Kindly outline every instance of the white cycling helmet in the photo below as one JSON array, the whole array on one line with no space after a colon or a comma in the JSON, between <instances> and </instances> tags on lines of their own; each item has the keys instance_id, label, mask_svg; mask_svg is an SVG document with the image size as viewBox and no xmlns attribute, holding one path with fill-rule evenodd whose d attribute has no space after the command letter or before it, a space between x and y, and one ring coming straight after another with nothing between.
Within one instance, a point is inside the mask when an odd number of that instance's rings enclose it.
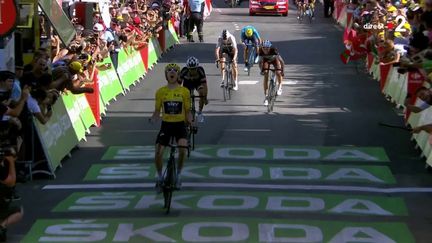
<instances>
[{"instance_id":1,"label":"white cycling helmet","mask_svg":"<svg viewBox=\"0 0 432 243\"><path fill-rule=\"evenodd\" d=\"M269 48L273 45L272 44L269 40L265 40L262 45L264 48Z\"/></svg>"},{"instance_id":2,"label":"white cycling helmet","mask_svg":"<svg viewBox=\"0 0 432 243\"><path fill-rule=\"evenodd\" d=\"M199 60L195 57L192 56L188 58L186 62L186 66L189 68L199 67L197 66L199 66Z\"/></svg>"}]
</instances>

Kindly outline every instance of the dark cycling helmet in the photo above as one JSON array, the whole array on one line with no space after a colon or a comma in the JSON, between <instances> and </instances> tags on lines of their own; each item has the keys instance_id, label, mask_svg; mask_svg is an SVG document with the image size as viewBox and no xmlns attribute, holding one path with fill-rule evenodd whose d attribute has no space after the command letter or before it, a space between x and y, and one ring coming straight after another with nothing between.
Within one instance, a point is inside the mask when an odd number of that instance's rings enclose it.
<instances>
[{"instance_id":1,"label":"dark cycling helmet","mask_svg":"<svg viewBox=\"0 0 432 243\"><path fill-rule=\"evenodd\" d=\"M170 69L173 69L177 71L177 73L180 72L180 66L174 63L169 63L171 64L167 64L165 68L165 72L166 72Z\"/></svg>"},{"instance_id":2,"label":"dark cycling helmet","mask_svg":"<svg viewBox=\"0 0 432 243\"><path fill-rule=\"evenodd\" d=\"M222 39L225 40L227 39L227 31L225 28L222 32Z\"/></svg>"},{"instance_id":3,"label":"dark cycling helmet","mask_svg":"<svg viewBox=\"0 0 432 243\"><path fill-rule=\"evenodd\" d=\"M191 56L193 57L189 57L186 62L186 66L189 68L194 68L199 66L199 60L195 57Z\"/></svg>"},{"instance_id":4,"label":"dark cycling helmet","mask_svg":"<svg viewBox=\"0 0 432 243\"><path fill-rule=\"evenodd\" d=\"M263 41L262 47L266 48L270 48L272 45L272 43L268 40L264 40L266 41Z\"/></svg>"}]
</instances>

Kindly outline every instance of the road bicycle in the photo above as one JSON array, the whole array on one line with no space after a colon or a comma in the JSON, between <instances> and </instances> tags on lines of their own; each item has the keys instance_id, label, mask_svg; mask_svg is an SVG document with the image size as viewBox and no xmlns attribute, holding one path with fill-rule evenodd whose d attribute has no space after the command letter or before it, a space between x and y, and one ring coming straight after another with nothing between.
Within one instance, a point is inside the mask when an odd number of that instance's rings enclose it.
<instances>
[{"instance_id":1,"label":"road bicycle","mask_svg":"<svg viewBox=\"0 0 432 243\"><path fill-rule=\"evenodd\" d=\"M255 64L256 55L257 51L255 45L251 41L247 41L246 44L248 51L249 49L248 58L248 63L247 68L248 76L250 76L250 71L253 66L254 62Z\"/></svg>"},{"instance_id":2,"label":"road bicycle","mask_svg":"<svg viewBox=\"0 0 432 243\"><path fill-rule=\"evenodd\" d=\"M274 104L276 100L277 95L276 80L276 72L275 74L276 69L272 68L269 68L270 74L269 84L267 98L268 104L267 108L268 112L272 112L273 110Z\"/></svg>"},{"instance_id":3,"label":"road bicycle","mask_svg":"<svg viewBox=\"0 0 432 243\"><path fill-rule=\"evenodd\" d=\"M239 5L239 0L227 0L226 2L229 6L229 7L233 8Z\"/></svg>"},{"instance_id":4,"label":"road bicycle","mask_svg":"<svg viewBox=\"0 0 432 243\"><path fill-rule=\"evenodd\" d=\"M170 153L166 167L163 174L163 180L162 189L164 200L164 209L166 209L166 214L169 214L171 205L172 195L174 190L180 189L176 187L177 175L177 168L175 156L178 147L179 148L183 148L188 149L188 154L189 152L189 146L184 146L176 145L175 142L175 138L171 137L171 141L168 147L170 147Z\"/></svg>"},{"instance_id":5,"label":"road bicycle","mask_svg":"<svg viewBox=\"0 0 432 243\"><path fill-rule=\"evenodd\" d=\"M233 87L232 66L232 62L230 59L229 61L225 60L224 63L225 68L224 73L225 74L224 77L223 84L221 87L223 91L223 95L224 101L230 100L231 98L231 91Z\"/></svg>"},{"instance_id":6,"label":"road bicycle","mask_svg":"<svg viewBox=\"0 0 432 243\"><path fill-rule=\"evenodd\" d=\"M314 8L311 7L310 4L307 4L306 6L305 15L308 17L309 23L312 23L313 18L314 14Z\"/></svg>"},{"instance_id":7,"label":"road bicycle","mask_svg":"<svg viewBox=\"0 0 432 243\"><path fill-rule=\"evenodd\" d=\"M311 22L312 24L313 16L313 8L311 8L310 4L306 4L300 3L297 8L300 8L298 12L298 19L299 23L302 23L304 17L306 16L308 19L310 24ZM303 4L304 8L299 5L302 4Z\"/></svg>"}]
</instances>

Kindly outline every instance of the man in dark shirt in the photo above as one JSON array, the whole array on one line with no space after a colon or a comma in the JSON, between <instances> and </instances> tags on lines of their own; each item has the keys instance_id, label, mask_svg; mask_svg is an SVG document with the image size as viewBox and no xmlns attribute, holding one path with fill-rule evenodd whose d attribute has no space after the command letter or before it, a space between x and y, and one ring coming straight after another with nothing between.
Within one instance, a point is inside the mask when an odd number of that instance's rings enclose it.
<instances>
[{"instance_id":1,"label":"man in dark shirt","mask_svg":"<svg viewBox=\"0 0 432 243\"><path fill-rule=\"evenodd\" d=\"M16 157L14 149L0 149L0 242L7 242L6 232L7 234L7 227L12 224L19 222L22 218L23 214L23 209L19 206L12 205L11 202L6 200L6 198L10 192L11 188L15 187L16 180L16 176L15 165Z\"/></svg>"}]
</instances>

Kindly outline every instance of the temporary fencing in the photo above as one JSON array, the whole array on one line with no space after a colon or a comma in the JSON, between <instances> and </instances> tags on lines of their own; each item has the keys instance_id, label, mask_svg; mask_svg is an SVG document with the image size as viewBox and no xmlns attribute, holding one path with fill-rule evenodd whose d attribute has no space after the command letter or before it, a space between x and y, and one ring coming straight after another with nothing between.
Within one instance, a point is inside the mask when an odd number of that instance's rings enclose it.
<instances>
[{"instance_id":1,"label":"temporary fencing","mask_svg":"<svg viewBox=\"0 0 432 243\"><path fill-rule=\"evenodd\" d=\"M94 73L92 86L96 92L89 94L74 95L69 92L63 94L53 106L53 114L48 123L43 125L33 118L36 133L41 143L46 160L48 163L48 169L45 173L55 176L55 170L61 165L61 161L68 155L70 155L72 149L78 145L90 132L89 128L92 126L100 126L101 118L104 116L109 105L120 94L125 95L129 90L131 86L144 79L147 70L152 68L157 62L163 53L167 51L180 41L174 29L172 21L169 21L168 27L162 30L158 38L152 38L147 45L138 50L132 48L122 49L119 54L118 59L118 68L115 70L110 57L105 58L102 62L96 64L97 67ZM107 69L104 64L110 64L112 68Z\"/></svg>"},{"instance_id":2,"label":"temporary fencing","mask_svg":"<svg viewBox=\"0 0 432 243\"><path fill-rule=\"evenodd\" d=\"M381 92L393 103L399 108L405 108L405 101L407 97L407 94L412 94L411 98L409 101L410 104L420 104L422 101L413 95L418 88L423 86L428 88L431 86L426 82L422 73L418 71L412 71L402 74L398 73L398 67L394 67L391 65L379 65L379 58L372 53L368 53L366 59L366 67L368 71L379 84ZM422 150L421 155L426 158L426 162L428 166L432 166L432 135L422 131L421 133L412 135L412 139L416 142L417 146ZM336 0L334 5L335 9L333 17L337 22L339 24L346 29L351 27L352 23L352 12L347 8L347 4L342 0ZM405 122L412 127L416 127L432 123L432 108L429 108L419 113L411 113L405 109Z\"/></svg>"}]
</instances>

